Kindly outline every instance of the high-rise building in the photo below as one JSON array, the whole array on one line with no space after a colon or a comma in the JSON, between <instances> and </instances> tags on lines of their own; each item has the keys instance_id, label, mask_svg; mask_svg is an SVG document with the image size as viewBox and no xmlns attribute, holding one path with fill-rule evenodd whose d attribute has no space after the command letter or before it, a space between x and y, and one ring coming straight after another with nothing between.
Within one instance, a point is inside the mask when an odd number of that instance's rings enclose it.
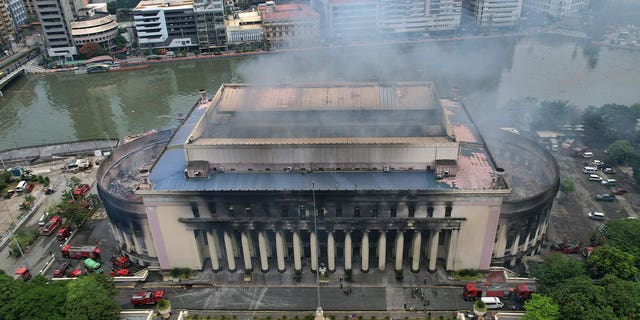
<instances>
[{"instance_id":1,"label":"high-rise building","mask_svg":"<svg viewBox=\"0 0 640 320\"><path fill-rule=\"evenodd\" d=\"M569 15L574 15L587 6L589 0L524 0L523 9L523 13L526 15L541 15L555 17L557 18Z\"/></svg>"},{"instance_id":2,"label":"high-rise building","mask_svg":"<svg viewBox=\"0 0 640 320\"><path fill-rule=\"evenodd\" d=\"M108 50L115 47L113 40L118 36L118 26L116 21L116 17L107 13L106 4L102 3L100 4L90 4L86 7L78 11L78 17L71 24L72 33L75 46L80 47L89 42L93 42Z\"/></svg>"},{"instance_id":3,"label":"high-rise building","mask_svg":"<svg viewBox=\"0 0 640 320\"><path fill-rule=\"evenodd\" d=\"M462 5L462 0L441 0L435 1L413 0L400 1L394 0L380 0L380 15L379 26L383 34L412 34L436 31L453 30L457 29L460 25Z\"/></svg>"},{"instance_id":4,"label":"high-rise building","mask_svg":"<svg viewBox=\"0 0 640 320\"><path fill-rule=\"evenodd\" d=\"M228 45L231 46L242 44L252 44L261 45L264 41L262 22L262 17L258 11L248 11L244 12L234 13L232 19L231 17L225 20L225 24L226 28Z\"/></svg>"},{"instance_id":5,"label":"high-rise building","mask_svg":"<svg viewBox=\"0 0 640 320\"><path fill-rule=\"evenodd\" d=\"M59 0L36 0L35 3L37 12L42 25L43 34L45 39L47 52L50 57L64 57L69 59L77 53L72 36L70 23L74 20L78 12L82 7L82 3L78 1Z\"/></svg>"},{"instance_id":6,"label":"high-rise building","mask_svg":"<svg viewBox=\"0 0 640 320\"><path fill-rule=\"evenodd\" d=\"M195 0L194 4L195 20L199 47L201 51L208 51L213 49L226 47L227 43L224 14L224 7L223 0Z\"/></svg>"},{"instance_id":7,"label":"high-rise building","mask_svg":"<svg viewBox=\"0 0 640 320\"><path fill-rule=\"evenodd\" d=\"M143 50L157 48L163 48L174 49L194 47L198 45L198 34L196 30L196 25L193 0L142 0L133 10L134 23L138 35L139 47Z\"/></svg>"},{"instance_id":8,"label":"high-rise building","mask_svg":"<svg viewBox=\"0 0 640 320\"><path fill-rule=\"evenodd\" d=\"M0 0L0 49L8 51L11 47L10 39L14 36L14 27L10 16L8 12L6 3L2 0Z\"/></svg>"},{"instance_id":9,"label":"high-rise building","mask_svg":"<svg viewBox=\"0 0 640 320\"><path fill-rule=\"evenodd\" d=\"M380 2L376 0L311 0L311 6L320 14L321 24L321 28L324 37L330 41L336 40L337 41L366 40L378 37L379 30L378 25Z\"/></svg>"},{"instance_id":10,"label":"high-rise building","mask_svg":"<svg viewBox=\"0 0 640 320\"><path fill-rule=\"evenodd\" d=\"M258 8L262 16L263 32L266 42L273 48L302 47L307 47L319 44L319 14L306 4L298 3L275 5L272 0L265 4L261 4Z\"/></svg>"},{"instance_id":11,"label":"high-rise building","mask_svg":"<svg viewBox=\"0 0 640 320\"><path fill-rule=\"evenodd\" d=\"M522 9L523 0L463 0L463 21L473 26L481 28L496 28L513 27L518 25L520 20Z\"/></svg>"},{"instance_id":12,"label":"high-rise building","mask_svg":"<svg viewBox=\"0 0 640 320\"><path fill-rule=\"evenodd\" d=\"M123 253L139 264L171 269L175 267L252 272L315 271L323 263L329 271L374 270L402 271L480 269L513 262L540 249L549 222L551 206L559 187L559 169L552 154L534 141L513 133L499 130L479 131L455 94L450 100L439 97L432 82L410 82L406 83L311 83L288 85L224 84L210 101L204 93L180 128L142 137L115 150L99 168L97 187Z\"/></svg>"}]
</instances>

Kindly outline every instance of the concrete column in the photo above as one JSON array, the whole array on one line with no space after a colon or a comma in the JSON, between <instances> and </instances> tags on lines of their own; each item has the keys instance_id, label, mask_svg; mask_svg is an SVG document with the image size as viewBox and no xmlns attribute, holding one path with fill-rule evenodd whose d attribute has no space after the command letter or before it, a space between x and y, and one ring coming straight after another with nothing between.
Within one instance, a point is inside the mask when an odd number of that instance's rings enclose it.
<instances>
[{"instance_id":1,"label":"concrete column","mask_svg":"<svg viewBox=\"0 0 640 320\"><path fill-rule=\"evenodd\" d=\"M517 252L518 254L518 246L520 237L520 233L518 233L512 245L511 252L511 256L514 256ZM510 262L511 267L515 266L516 262L516 258L512 258Z\"/></svg>"},{"instance_id":2,"label":"concrete column","mask_svg":"<svg viewBox=\"0 0 640 320\"><path fill-rule=\"evenodd\" d=\"M299 231L294 231L293 233L293 237L294 265L294 269L299 272L302 268L301 263L301 242L300 238Z\"/></svg>"},{"instance_id":3,"label":"concrete column","mask_svg":"<svg viewBox=\"0 0 640 320\"><path fill-rule=\"evenodd\" d=\"M267 240L265 232L267 231L259 231L258 234L258 244L260 257L261 265L261 269L263 272L267 272L269 268L268 260L267 241Z\"/></svg>"},{"instance_id":4,"label":"concrete column","mask_svg":"<svg viewBox=\"0 0 640 320\"><path fill-rule=\"evenodd\" d=\"M234 253L232 239L231 235L229 231L224 231L224 239L225 249L227 260L228 267L230 271L235 271L236 267Z\"/></svg>"},{"instance_id":5,"label":"concrete column","mask_svg":"<svg viewBox=\"0 0 640 320\"><path fill-rule=\"evenodd\" d=\"M310 245L311 265L311 270L314 271L318 270L318 252L317 235L315 232L311 232L310 235Z\"/></svg>"},{"instance_id":6,"label":"concrete column","mask_svg":"<svg viewBox=\"0 0 640 320\"><path fill-rule=\"evenodd\" d=\"M438 249L439 234L439 230L432 230L431 233L430 245L429 254L429 268L428 266L429 271L435 271L436 269L436 264Z\"/></svg>"},{"instance_id":7,"label":"concrete column","mask_svg":"<svg viewBox=\"0 0 640 320\"><path fill-rule=\"evenodd\" d=\"M421 232L417 230L415 230L415 231L412 243L412 270L413 272L417 272L419 271L419 267L421 255Z\"/></svg>"},{"instance_id":8,"label":"concrete column","mask_svg":"<svg viewBox=\"0 0 640 320\"><path fill-rule=\"evenodd\" d=\"M446 269L449 270L453 270L454 268L455 262L455 258L457 254L457 246L458 242L459 230L455 229L457 230L451 230L451 233L449 242L449 246L447 256Z\"/></svg>"},{"instance_id":9,"label":"concrete column","mask_svg":"<svg viewBox=\"0 0 640 320\"><path fill-rule=\"evenodd\" d=\"M361 269L364 273L369 271L369 231L365 230L362 237L361 254L362 260Z\"/></svg>"},{"instance_id":10,"label":"concrete column","mask_svg":"<svg viewBox=\"0 0 640 320\"><path fill-rule=\"evenodd\" d=\"M218 245L217 237L218 237L215 230L213 230L206 232L206 233L208 244L210 257L212 265L212 270L217 271L220 269L220 266L218 258L218 252L217 243Z\"/></svg>"},{"instance_id":11,"label":"concrete column","mask_svg":"<svg viewBox=\"0 0 640 320\"><path fill-rule=\"evenodd\" d=\"M245 271L251 271L252 269L251 253L250 246L250 238L249 231L245 231L241 232L241 241L243 257L244 263Z\"/></svg>"},{"instance_id":12,"label":"concrete column","mask_svg":"<svg viewBox=\"0 0 640 320\"><path fill-rule=\"evenodd\" d=\"M283 237L282 231L276 231L275 237L276 239L276 247L277 263L278 271L282 272L285 271L284 253L285 245Z\"/></svg>"},{"instance_id":13,"label":"concrete column","mask_svg":"<svg viewBox=\"0 0 640 320\"><path fill-rule=\"evenodd\" d=\"M345 261L345 270L352 270L352 241L350 231L345 231L345 243L344 247Z\"/></svg>"},{"instance_id":14,"label":"concrete column","mask_svg":"<svg viewBox=\"0 0 640 320\"><path fill-rule=\"evenodd\" d=\"M384 271L386 266L386 231L382 230L380 230L380 235L378 241L378 267L380 271Z\"/></svg>"},{"instance_id":15,"label":"concrete column","mask_svg":"<svg viewBox=\"0 0 640 320\"><path fill-rule=\"evenodd\" d=\"M507 236L507 231L508 227L507 223L499 223L499 230L498 241L496 242L495 249L495 256L496 258L500 258L504 257L506 248Z\"/></svg>"},{"instance_id":16,"label":"concrete column","mask_svg":"<svg viewBox=\"0 0 640 320\"><path fill-rule=\"evenodd\" d=\"M395 261L395 270L398 271L402 270L403 264L403 257L404 233L402 230L398 230L397 233L396 240Z\"/></svg>"},{"instance_id":17,"label":"concrete column","mask_svg":"<svg viewBox=\"0 0 640 320\"><path fill-rule=\"evenodd\" d=\"M332 272L335 271L335 241L333 231L329 231L328 233L327 242L327 248L328 266L328 270Z\"/></svg>"}]
</instances>

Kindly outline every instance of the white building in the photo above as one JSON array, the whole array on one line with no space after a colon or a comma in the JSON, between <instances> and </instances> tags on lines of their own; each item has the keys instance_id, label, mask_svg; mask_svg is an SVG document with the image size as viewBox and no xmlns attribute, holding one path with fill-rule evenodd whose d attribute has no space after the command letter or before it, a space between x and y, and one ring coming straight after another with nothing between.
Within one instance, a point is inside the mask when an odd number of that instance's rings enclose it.
<instances>
[{"instance_id":1,"label":"white building","mask_svg":"<svg viewBox=\"0 0 640 320\"><path fill-rule=\"evenodd\" d=\"M102 4L104 8L91 4L89 7L79 10L79 17L70 24L74 43L77 46L81 46L89 42L94 42L100 44L103 48L108 48L114 45L113 41L118 34L118 25L115 16L106 13L106 5Z\"/></svg>"},{"instance_id":2,"label":"white building","mask_svg":"<svg viewBox=\"0 0 640 320\"><path fill-rule=\"evenodd\" d=\"M235 45L243 43L254 43L263 41L263 32L261 14L257 11L251 11L247 12L241 12L234 15L225 20L228 45Z\"/></svg>"},{"instance_id":3,"label":"white building","mask_svg":"<svg viewBox=\"0 0 640 320\"><path fill-rule=\"evenodd\" d=\"M524 0L524 14L529 15L544 15L559 18L559 17L575 15L576 14L587 6L589 0Z\"/></svg>"},{"instance_id":4,"label":"white building","mask_svg":"<svg viewBox=\"0 0 640 320\"><path fill-rule=\"evenodd\" d=\"M435 1L413 0L402 1L390 0L380 0L380 13L379 26L382 33L419 33L432 31L453 30L457 29L460 24L462 5L462 0L445 0Z\"/></svg>"},{"instance_id":5,"label":"white building","mask_svg":"<svg viewBox=\"0 0 640 320\"><path fill-rule=\"evenodd\" d=\"M139 45L141 49L164 48L177 48L190 47L198 45L193 0L142 0L133 10L134 23L138 36Z\"/></svg>"},{"instance_id":6,"label":"white building","mask_svg":"<svg viewBox=\"0 0 640 320\"><path fill-rule=\"evenodd\" d=\"M481 28L492 28L513 27L519 24L522 10L523 0L463 0L463 18L466 22Z\"/></svg>"},{"instance_id":7,"label":"white building","mask_svg":"<svg viewBox=\"0 0 640 320\"><path fill-rule=\"evenodd\" d=\"M380 2L375 0L353 0L349 1L333 0L312 0L311 5L320 15L322 30L323 28L325 38L341 40L343 39L362 40L377 36L378 26L378 21Z\"/></svg>"},{"instance_id":8,"label":"white building","mask_svg":"<svg viewBox=\"0 0 640 320\"><path fill-rule=\"evenodd\" d=\"M76 18L77 11L81 9L81 3L76 1L71 1L39 0L35 1L36 10L42 24L43 33L46 43L47 52L50 57L64 57L69 59L77 53L72 37L70 23Z\"/></svg>"}]
</instances>

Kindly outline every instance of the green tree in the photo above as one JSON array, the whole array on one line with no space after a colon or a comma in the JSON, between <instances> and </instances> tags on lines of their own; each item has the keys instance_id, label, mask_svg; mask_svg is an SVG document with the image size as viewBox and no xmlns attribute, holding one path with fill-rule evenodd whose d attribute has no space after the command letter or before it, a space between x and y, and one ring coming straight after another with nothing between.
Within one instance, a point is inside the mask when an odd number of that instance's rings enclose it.
<instances>
[{"instance_id":1,"label":"green tree","mask_svg":"<svg viewBox=\"0 0 640 320\"><path fill-rule=\"evenodd\" d=\"M626 163L630 163L634 160L639 158L638 152L636 151L628 140L618 140L613 143L607 148L607 155L610 160L615 163L621 164Z\"/></svg>"},{"instance_id":2,"label":"green tree","mask_svg":"<svg viewBox=\"0 0 640 320\"><path fill-rule=\"evenodd\" d=\"M65 305L66 293L66 283L62 282L49 282L49 280L40 275L35 277L12 297L8 303L0 306L0 314L3 320L31 320L42 319L61 320L65 319L61 312L61 306Z\"/></svg>"},{"instance_id":3,"label":"green tree","mask_svg":"<svg viewBox=\"0 0 640 320\"><path fill-rule=\"evenodd\" d=\"M632 315L636 315L640 310L640 283L621 279L611 275L607 275L601 280L600 284L604 287L609 305L612 307L616 315L621 319L633 319Z\"/></svg>"},{"instance_id":4,"label":"green tree","mask_svg":"<svg viewBox=\"0 0 640 320\"><path fill-rule=\"evenodd\" d=\"M2 307L10 303L19 292L23 291L26 284L22 281L18 281L14 280L11 276L7 275L3 270L0 270L0 311ZM0 315L0 320L2 317Z\"/></svg>"},{"instance_id":5,"label":"green tree","mask_svg":"<svg viewBox=\"0 0 640 320\"><path fill-rule=\"evenodd\" d=\"M612 307L608 303L605 293L605 289L594 284L593 281L586 276L578 276L564 281L556 286L552 291L551 296L560 307L560 319L567 320L582 320L586 319L595 320L609 320L616 319Z\"/></svg>"},{"instance_id":6,"label":"green tree","mask_svg":"<svg viewBox=\"0 0 640 320\"><path fill-rule=\"evenodd\" d=\"M125 47L127 43L127 40L120 34L118 34L114 40L114 43L117 50L119 50Z\"/></svg>"},{"instance_id":7,"label":"green tree","mask_svg":"<svg viewBox=\"0 0 640 320\"><path fill-rule=\"evenodd\" d=\"M554 253L545 257L543 263L533 266L531 274L538 279L538 282L541 286L541 293L549 292L553 287L558 285L568 279L585 274L584 266L581 262L568 258L564 255L559 253Z\"/></svg>"},{"instance_id":8,"label":"green tree","mask_svg":"<svg viewBox=\"0 0 640 320\"><path fill-rule=\"evenodd\" d=\"M117 2L115 1L109 1L111 2L107 2L107 10L109 14L113 14L112 15L117 13Z\"/></svg>"},{"instance_id":9,"label":"green tree","mask_svg":"<svg viewBox=\"0 0 640 320\"><path fill-rule=\"evenodd\" d=\"M551 297L539 294L533 294L530 300L526 301L524 306L526 313L522 320L559 320L559 306L554 301Z\"/></svg>"},{"instance_id":10,"label":"green tree","mask_svg":"<svg viewBox=\"0 0 640 320\"><path fill-rule=\"evenodd\" d=\"M88 213L87 209L80 205L80 201L69 202L67 201L62 201L58 206L59 209L58 212L60 216L66 219L66 221L71 223L75 225L79 225L83 223L88 216Z\"/></svg>"},{"instance_id":11,"label":"green tree","mask_svg":"<svg viewBox=\"0 0 640 320\"><path fill-rule=\"evenodd\" d=\"M540 107L534 119L534 125L536 128L543 129L555 130L559 129L561 125L577 123L579 116L577 108L575 106L571 105L565 100L556 100L554 101L545 101L541 102Z\"/></svg>"},{"instance_id":12,"label":"green tree","mask_svg":"<svg viewBox=\"0 0 640 320\"><path fill-rule=\"evenodd\" d=\"M74 189L78 187L81 183L81 181L78 177L74 176L72 176L69 180L67 184L69 188Z\"/></svg>"},{"instance_id":13,"label":"green tree","mask_svg":"<svg viewBox=\"0 0 640 320\"><path fill-rule=\"evenodd\" d=\"M106 53L106 50L101 47L98 43L94 42L89 42L85 44L84 44L78 51L81 56L88 59L88 58L92 58L92 57L101 55Z\"/></svg>"},{"instance_id":14,"label":"green tree","mask_svg":"<svg viewBox=\"0 0 640 320\"><path fill-rule=\"evenodd\" d=\"M635 257L636 261L640 261L640 220L632 219L620 219L607 222L606 227L603 232L604 244L614 247L628 253L630 253Z\"/></svg>"},{"instance_id":15,"label":"green tree","mask_svg":"<svg viewBox=\"0 0 640 320\"><path fill-rule=\"evenodd\" d=\"M117 290L112 280L100 274L91 274L86 276L81 277L74 281L69 282L67 286L66 303L63 304L63 311L66 320L88 320L92 319L111 320L115 320L119 319L120 307L113 298L117 295Z\"/></svg>"},{"instance_id":16,"label":"green tree","mask_svg":"<svg viewBox=\"0 0 640 320\"><path fill-rule=\"evenodd\" d=\"M562 179L560 186L560 191L567 193L573 192L575 189L575 181L573 178L569 177L568 178Z\"/></svg>"},{"instance_id":17,"label":"green tree","mask_svg":"<svg viewBox=\"0 0 640 320\"><path fill-rule=\"evenodd\" d=\"M599 279L607 275L611 275L622 279L629 280L633 279L637 275L638 270L634 265L635 260L633 255L622 251L615 247L607 246L603 246L596 249L590 254L585 263L585 266L588 274L595 279Z\"/></svg>"}]
</instances>

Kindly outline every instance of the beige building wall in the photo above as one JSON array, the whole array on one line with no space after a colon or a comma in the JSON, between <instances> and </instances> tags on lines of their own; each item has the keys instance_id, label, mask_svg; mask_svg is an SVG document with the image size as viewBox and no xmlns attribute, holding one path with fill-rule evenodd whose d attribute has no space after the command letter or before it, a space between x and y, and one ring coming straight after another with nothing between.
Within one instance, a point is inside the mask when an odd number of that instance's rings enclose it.
<instances>
[{"instance_id":1,"label":"beige building wall","mask_svg":"<svg viewBox=\"0 0 640 320\"><path fill-rule=\"evenodd\" d=\"M467 220L462 223L458 235L457 250L453 263L453 269L457 270L469 268L485 270L488 270L491 260L495 236L500 210L501 201L498 199L490 199L485 202L479 203L454 203L452 213L452 217L463 217Z\"/></svg>"},{"instance_id":2,"label":"beige building wall","mask_svg":"<svg viewBox=\"0 0 640 320\"><path fill-rule=\"evenodd\" d=\"M177 267L186 267L200 270L204 259L200 255L193 231L177 220L180 218L193 218L190 206L182 206L175 204L170 204L166 205L157 205L153 207L156 215L159 229L152 226L151 229L155 243L155 247L160 261L161 269L169 269ZM146 211L149 213L149 206Z\"/></svg>"}]
</instances>

